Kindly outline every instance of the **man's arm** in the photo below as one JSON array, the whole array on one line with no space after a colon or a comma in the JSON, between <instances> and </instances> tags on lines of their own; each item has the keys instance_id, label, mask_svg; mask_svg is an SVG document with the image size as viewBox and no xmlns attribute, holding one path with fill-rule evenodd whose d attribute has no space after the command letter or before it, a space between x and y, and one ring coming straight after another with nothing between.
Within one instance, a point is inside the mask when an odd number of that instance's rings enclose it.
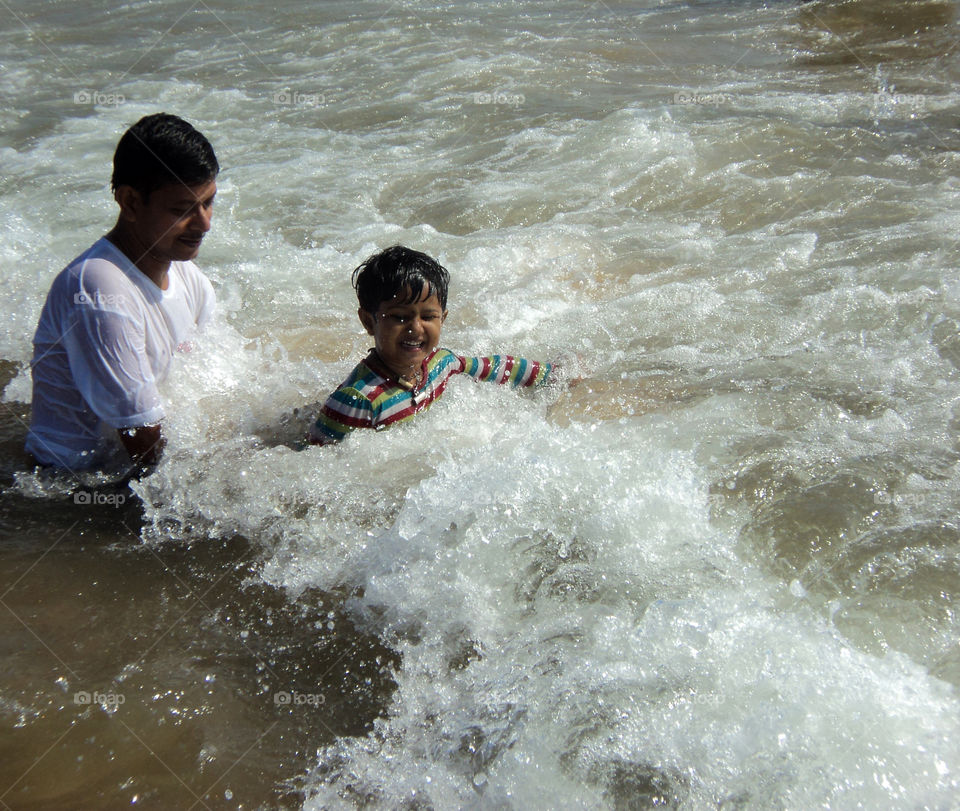
<instances>
[{"instance_id":1,"label":"man's arm","mask_svg":"<svg viewBox=\"0 0 960 811\"><path fill-rule=\"evenodd\" d=\"M165 443L160 424L128 428L117 430L123 444L133 461L139 464L153 465L159 462Z\"/></svg>"},{"instance_id":2,"label":"man's arm","mask_svg":"<svg viewBox=\"0 0 960 811\"><path fill-rule=\"evenodd\" d=\"M119 266L98 257L84 262L81 294L74 294L61 338L67 353L70 377L87 408L107 425L115 429L131 457L139 461L159 458L162 439L159 425L164 413L146 343L145 323L130 284Z\"/></svg>"}]
</instances>

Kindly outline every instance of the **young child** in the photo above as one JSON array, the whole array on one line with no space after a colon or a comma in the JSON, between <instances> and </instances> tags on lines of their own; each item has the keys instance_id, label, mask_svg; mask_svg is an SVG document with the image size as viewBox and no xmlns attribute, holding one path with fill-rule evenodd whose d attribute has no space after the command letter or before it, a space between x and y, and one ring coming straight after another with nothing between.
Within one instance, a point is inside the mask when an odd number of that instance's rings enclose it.
<instances>
[{"instance_id":1,"label":"young child","mask_svg":"<svg viewBox=\"0 0 960 811\"><path fill-rule=\"evenodd\" d=\"M445 318L449 278L448 271L428 255L397 245L370 257L353 272L352 280L358 296L360 321L375 341L375 347L328 399L308 436L311 443L321 445L339 441L355 428L380 428L409 419L429 406L442 395L451 376L464 373L478 380L528 387L545 383L554 366L511 356L463 357L437 347Z\"/></svg>"}]
</instances>

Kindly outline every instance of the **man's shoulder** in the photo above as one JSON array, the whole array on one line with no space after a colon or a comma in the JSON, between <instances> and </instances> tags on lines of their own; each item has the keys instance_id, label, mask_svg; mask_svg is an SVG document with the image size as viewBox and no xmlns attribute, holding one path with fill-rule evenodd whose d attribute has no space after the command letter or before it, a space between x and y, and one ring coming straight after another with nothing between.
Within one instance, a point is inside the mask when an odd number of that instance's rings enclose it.
<instances>
[{"instance_id":1,"label":"man's shoulder","mask_svg":"<svg viewBox=\"0 0 960 811\"><path fill-rule=\"evenodd\" d=\"M92 261L101 261L113 264L116 268L116 263L110 260L108 251L103 243L110 244L103 237L95 242L82 252L69 261L62 269L58 275L58 278L72 273L75 274L85 265Z\"/></svg>"},{"instance_id":2,"label":"man's shoulder","mask_svg":"<svg viewBox=\"0 0 960 811\"><path fill-rule=\"evenodd\" d=\"M51 293L54 297L65 298L80 303L86 298L123 295L129 291L130 280L118 262L116 252L103 245L105 240L101 239L71 261L59 272L51 285Z\"/></svg>"},{"instance_id":3,"label":"man's shoulder","mask_svg":"<svg viewBox=\"0 0 960 811\"><path fill-rule=\"evenodd\" d=\"M107 237L101 237L68 264L66 270L89 265L109 267L114 269L122 274L126 275L126 269L131 263L120 250Z\"/></svg>"},{"instance_id":4,"label":"man's shoulder","mask_svg":"<svg viewBox=\"0 0 960 811\"><path fill-rule=\"evenodd\" d=\"M213 286L209 279L194 262L188 260L171 262L170 274L176 274L179 283L177 287L186 291L193 300L213 299L215 295Z\"/></svg>"},{"instance_id":5,"label":"man's shoulder","mask_svg":"<svg viewBox=\"0 0 960 811\"><path fill-rule=\"evenodd\" d=\"M201 269L191 260L186 260L182 261L173 261L170 265L170 269L176 272L183 278L191 281L198 280L208 281L207 277Z\"/></svg>"}]
</instances>

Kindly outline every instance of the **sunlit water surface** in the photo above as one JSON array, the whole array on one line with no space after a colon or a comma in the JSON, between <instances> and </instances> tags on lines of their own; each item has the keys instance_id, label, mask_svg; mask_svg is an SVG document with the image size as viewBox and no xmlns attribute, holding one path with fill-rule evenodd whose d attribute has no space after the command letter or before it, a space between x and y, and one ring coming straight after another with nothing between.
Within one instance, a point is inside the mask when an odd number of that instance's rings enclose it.
<instances>
[{"instance_id":1,"label":"sunlit water surface","mask_svg":"<svg viewBox=\"0 0 960 811\"><path fill-rule=\"evenodd\" d=\"M12 808L353 808L960 808L958 428L960 181L956 7L951 2L453 3L28 3L16 0L0 8L3 317L0 327L1 556L0 805ZM30 338L52 275L113 224L108 166L118 134L141 115L162 109L185 116L211 137L223 166L214 225L198 260L219 291L219 321L167 380L169 451L156 472L130 487L103 477L32 474L21 451L29 409ZM528 395L461 382L416 422L325 449L297 447L315 407L367 350L348 274L370 252L398 241L439 257L454 277L443 344L471 355L502 351L583 366L585 381Z\"/></svg>"}]
</instances>

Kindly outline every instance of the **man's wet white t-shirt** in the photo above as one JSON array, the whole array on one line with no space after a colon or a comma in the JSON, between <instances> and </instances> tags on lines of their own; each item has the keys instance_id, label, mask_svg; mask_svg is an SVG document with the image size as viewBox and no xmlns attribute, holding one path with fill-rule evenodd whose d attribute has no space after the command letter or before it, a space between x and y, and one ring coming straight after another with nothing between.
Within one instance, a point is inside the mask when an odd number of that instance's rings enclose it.
<instances>
[{"instance_id":1,"label":"man's wet white t-shirt","mask_svg":"<svg viewBox=\"0 0 960 811\"><path fill-rule=\"evenodd\" d=\"M168 274L168 288L163 291L106 238L102 238L58 274L50 290L34 336L32 421L25 448L38 462L73 469L89 467L118 444L117 430L155 424L165 416L157 385L164 379L176 351L188 351L197 332L212 316L216 298L211 284L193 262L171 262Z\"/></svg>"}]
</instances>

